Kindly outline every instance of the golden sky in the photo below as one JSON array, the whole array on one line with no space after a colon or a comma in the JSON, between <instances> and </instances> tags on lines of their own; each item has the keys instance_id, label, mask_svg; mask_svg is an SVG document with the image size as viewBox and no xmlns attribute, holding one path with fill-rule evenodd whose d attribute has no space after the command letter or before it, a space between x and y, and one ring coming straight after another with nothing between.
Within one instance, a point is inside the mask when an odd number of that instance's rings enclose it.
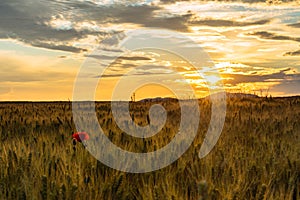
<instances>
[{"instance_id":1,"label":"golden sky","mask_svg":"<svg viewBox=\"0 0 300 200\"><path fill-rule=\"evenodd\" d=\"M299 95L300 77L300 1L280 1L266 2L258 0L253 3L246 1L221 1L217 2L192 0L188 1L159 0L137 1L108 1L59 0L49 1L27 0L12 0L1 2L0 10L0 76L1 80L0 91L0 101L35 100L39 101L72 99L74 83L78 72L93 59L97 62L102 60L99 69L114 54L122 55L100 75L96 69L90 72L87 77L100 81L94 95L97 100L110 100L115 87L119 80L126 77L126 84L130 87L145 79L158 81L162 80L180 91L182 97L189 98L189 94L185 94L184 84L190 85L193 89L196 96L201 97L208 95L208 89L210 85L219 83L219 76L208 71L205 67L201 70L193 70L193 63L188 63L177 55L172 55L164 51L142 50L129 53L125 50L116 48L105 42L114 36L124 34L128 31L142 28L155 29L167 29L190 39L200 46L213 62L213 67L218 70L225 90L229 92L261 93L276 96ZM172 96L171 90L158 85L151 85L150 80L148 85L141 85L137 90L122 88L123 93L130 96L135 90L137 99L160 96ZM153 41L150 37L145 39L149 45ZM94 54L100 44L102 51ZM200 74L206 75L210 80L205 80ZM189 52L193 54L192 47Z\"/></svg>"}]
</instances>

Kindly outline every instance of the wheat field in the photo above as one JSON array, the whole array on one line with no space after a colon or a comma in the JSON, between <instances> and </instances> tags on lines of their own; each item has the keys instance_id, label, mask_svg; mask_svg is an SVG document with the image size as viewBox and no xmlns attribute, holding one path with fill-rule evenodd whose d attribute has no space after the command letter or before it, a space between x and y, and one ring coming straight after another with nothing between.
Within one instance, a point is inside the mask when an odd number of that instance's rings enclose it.
<instances>
[{"instance_id":1,"label":"wheat field","mask_svg":"<svg viewBox=\"0 0 300 200\"><path fill-rule=\"evenodd\" d=\"M98 161L79 142L74 146L72 142L72 133L76 131L72 114L72 106L70 102L0 102L0 141L0 199L125 199L167 200L172 199L208 200L213 199L279 199L300 200L300 97L291 97L289 98L235 98L227 99L227 111L225 123L220 139L209 155L202 159L198 158L198 154L210 121L210 114L211 102L206 99L199 99L201 118L197 136L187 152L175 162L164 168L153 172L138 174L121 172L110 168ZM160 148L169 143L177 132L180 119L180 109L177 101L170 100L158 102L165 107L168 112L166 124L158 134L150 138L142 140L129 136L117 127L112 116L110 102L96 102L96 110L99 123L110 140L115 144L130 151L141 152L153 151ZM134 122L142 126L147 125L147 114L152 102L133 102L130 107Z\"/></svg>"}]
</instances>

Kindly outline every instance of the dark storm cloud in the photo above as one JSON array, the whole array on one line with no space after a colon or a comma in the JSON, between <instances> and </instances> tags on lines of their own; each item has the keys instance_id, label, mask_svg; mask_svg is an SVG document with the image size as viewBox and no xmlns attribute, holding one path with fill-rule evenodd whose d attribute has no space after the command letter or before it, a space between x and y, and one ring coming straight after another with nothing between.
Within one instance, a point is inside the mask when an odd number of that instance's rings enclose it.
<instances>
[{"instance_id":1,"label":"dark storm cloud","mask_svg":"<svg viewBox=\"0 0 300 200\"><path fill-rule=\"evenodd\" d=\"M262 20L251 22L242 22L230 20L214 19L206 19L204 20L198 20L190 21L189 23L193 25L203 25L215 27L232 27L245 26L258 25L262 25L266 24L270 22L270 20Z\"/></svg>"},{"instance_id":2,"label":"dark storm cloud","mask_svg":"<svg viewBox=\"0 0 300 200\"><path fill-rule=\"evenodd\" d=\"M257 36L263 39L276 40L288 40L300 42L300 37L294 37L282 35L279 35L275 33L264 31L256 31L258 32L248 33L248 35Z\"/></svg>"}]
</instances>

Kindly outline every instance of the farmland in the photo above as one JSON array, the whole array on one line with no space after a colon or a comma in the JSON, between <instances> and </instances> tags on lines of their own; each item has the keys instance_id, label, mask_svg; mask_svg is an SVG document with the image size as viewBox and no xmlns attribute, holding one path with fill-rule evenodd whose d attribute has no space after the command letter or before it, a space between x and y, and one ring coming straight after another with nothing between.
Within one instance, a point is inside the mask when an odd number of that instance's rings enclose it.
<instances>
[{"instance_id":1,"label":"farmland","mask_svg":"<svg viewBox=\"0 0 300 200\"><path fill-rule=\"evenodd\" d=\"M210 154L203 159L199 159L198 154L210 121L210 114L211 102L206 99L199 99L199 106L201 114L198 134L191 146L185 154L172 164L162 169L152 172L137 174L121 172L110 168L98 161L79 143L73 147L71 135L76 131L72 114L72 106L70 102L0 102L0 199L147 199L152 200L175 199L289 199L300 199L300 97L290 97L288 98L232 98L227 100L227 110L225 123L220 139ZM165 107L168 112L166 124L158 134L144 141L127 135L118 128L113 119L109 102L96 102L96 110L99 123L110 140L115 144L129 151L140 152L153 151L162 147L169 143L177 132L180 119L180 110L177 102L171 100L157 102ZM147 114L152 102L133 102L130 107L136 123L142 126L147 125Z\"/></svg>"}]
</instances>

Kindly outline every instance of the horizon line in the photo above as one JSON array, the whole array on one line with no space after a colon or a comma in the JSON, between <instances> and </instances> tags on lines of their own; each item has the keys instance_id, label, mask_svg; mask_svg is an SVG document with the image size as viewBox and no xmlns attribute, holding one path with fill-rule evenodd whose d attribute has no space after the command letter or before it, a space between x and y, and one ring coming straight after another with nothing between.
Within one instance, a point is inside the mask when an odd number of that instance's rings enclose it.
<instances>
[{"instance_id":1,"label":"horizon line","mask_svg":"<svg viewBox=\"0 0 300 200\"><path fill-rule=\"evenodd\" d=\"M138 100L134 101L126 100L113 100L115 101L107 100L75 100L77 101L69 100L4 100L0 100L0 103L47 103L51 102L62 103L71 102L69 103L80 102L141 102L147 100L152 100L159 99L163 100L164 99L183 100L201 100L206 99L211 96L209 94L208 96L199 98L181 99L176 98L172 97L157 97L145 98ZM244 96L245 97L239 97L237 96L236 98L278 98L300 98L300 93L299 95L283 96L260 96L252 94L242 93L231 93L229 94L234 94L239 95L237 94L245 95L249 95L248 97ZM236 97L227 97L227 95L226 94L226 98L234 98Z\"/></svg>"}]
</instances>

